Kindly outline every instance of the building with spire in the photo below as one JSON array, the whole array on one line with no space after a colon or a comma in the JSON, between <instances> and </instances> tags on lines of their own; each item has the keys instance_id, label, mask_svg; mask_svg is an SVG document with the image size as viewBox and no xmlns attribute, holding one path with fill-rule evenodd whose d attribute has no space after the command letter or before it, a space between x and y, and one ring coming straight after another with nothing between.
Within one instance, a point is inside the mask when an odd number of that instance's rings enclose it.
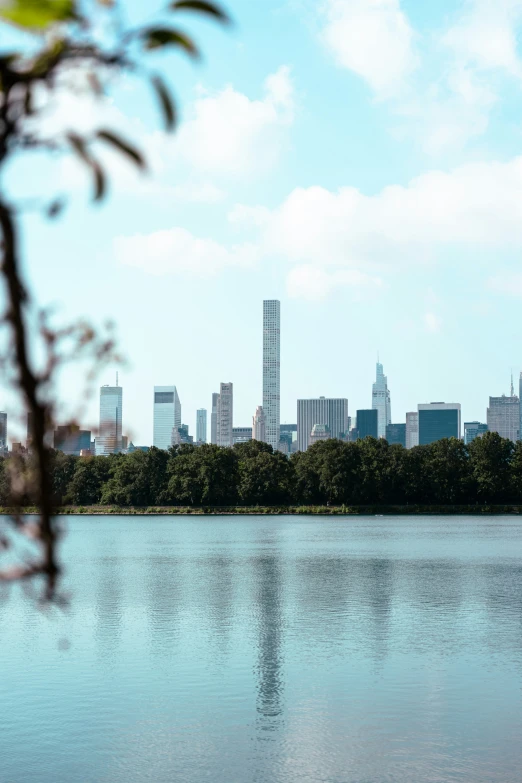
<instances>
[{"instance_id":1,"label":"building with spire","mask_svg":"<svg viewBox=\"0 0 522 783\"><path fill-rule=\"evenodd\" d=\"M521 424L520 400L518 396L514 394L513 376L511 374L510 396L503 395L499 397L490 397L487 412L487 426L489 431L496 432L502 437L515 442L520 438Z\"/></svg>"},{"instance_id":2,"label":"building with spire","mask_svg":"<svg viewBox=\"0 0 522 783\"><path fill-rule=\"evenodd\" d=\"M118 377L116 377L116 386L105 385L100 388L100 409L99 432L96 438L96 455L105 455L119 453L122 449L122 388L118 383Z\"/></svg>"},{"instance_id":3,"label":"building with spire","mask_svg":"<svg viewBox=\"0 0 522 783\"><path fill-rule=\"evenodd\" d=\"M391 409L390 392L387 386L387 377L383 372L383 365L378 361L376 365L376 380L372 387L372 408L377 410L377 438L386 438L386 428L391 422Z\"/></svg>"}]
</instances>

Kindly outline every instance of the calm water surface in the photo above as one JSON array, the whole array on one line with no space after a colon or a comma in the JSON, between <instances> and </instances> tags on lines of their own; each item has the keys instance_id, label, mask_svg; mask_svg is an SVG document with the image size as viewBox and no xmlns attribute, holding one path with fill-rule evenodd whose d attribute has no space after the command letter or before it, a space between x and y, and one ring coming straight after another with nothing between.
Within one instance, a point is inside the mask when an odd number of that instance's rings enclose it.
<instances>
[{"instance_id":1,"label":"calm water surface","mask_svg":"<svg viewBox=\"0 0 522 783\"><path fill-rule=\"evenodd\" d=\"M0 601L0 783L201 783L343 783L420 782L521 783L522 771L522 524L514 517L421 518L363 517L353 519L269 517L177 518L70 518L64 551L71 609L44 613L16 587Z\"/></svg>"}]
</instances>

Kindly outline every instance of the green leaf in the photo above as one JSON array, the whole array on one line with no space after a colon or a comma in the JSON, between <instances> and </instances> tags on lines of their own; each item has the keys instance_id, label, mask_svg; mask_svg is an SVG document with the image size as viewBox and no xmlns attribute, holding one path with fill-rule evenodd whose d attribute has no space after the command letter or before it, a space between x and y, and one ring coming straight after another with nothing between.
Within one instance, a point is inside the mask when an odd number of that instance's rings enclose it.
<instances>
[{"instance_id":1,"label":"green leaf","mask_svg":"<svg viewBox=\"0 0 522 783\"><path fill-rule=\"evenodd\" d=\"M132 145L110 131L104 130L97 131L97 138L98 138L110 144L129 157L140 169L144 170L146 167L145 160L139 151Z\"/></svg>"},{"instance_id":2,"label":"green leaf","mask_svg":"<svg viewBox=\"0 0 522 783\"><path fill-rule=\"evenodd\" d=\"M166 129L169 131L173 130L176 124L176 115L175 104L169 91L162 79L158 76L155 76L150 80L157 94L164 117Z\"/></svg>"},{"instance_id":3,"label":"green leaf","mask_svg":"<svg viewBox=\"0 0 522 783\"><path fill-rule=\"evenodd\" d=\"M206 0L176 0L175 2L171 3L169 7L171 11L184 10L190 10L211 16L224 24L232 23L230 18L223 9L211 2L206 2Z\"/></svg>"},{"instance_id":4,"label":"green leaf","mask_svg":"<svg viewBox=\"0 0 522 783\"><path fill-rule=\"evenodd\" d=\"M183 33L176 30L165 28L153 28L144 31L143 36L145 43L145 47L150 50L166 46L176 46L181 48L193 58L199 58L199 53L193 41Z\"/></svg>"},{"instance_id":5,"label":"green leaf","mask_svg":"<svg viewBox=\"0 0 522 783\"><path fill-rule=\"evenodd\" d=\"M52 25L60 22L71 21L77 18L75 0L5 0L0 6L0 18L9 23L34 32L43 33Z\"/></svg>"}]
</instances>

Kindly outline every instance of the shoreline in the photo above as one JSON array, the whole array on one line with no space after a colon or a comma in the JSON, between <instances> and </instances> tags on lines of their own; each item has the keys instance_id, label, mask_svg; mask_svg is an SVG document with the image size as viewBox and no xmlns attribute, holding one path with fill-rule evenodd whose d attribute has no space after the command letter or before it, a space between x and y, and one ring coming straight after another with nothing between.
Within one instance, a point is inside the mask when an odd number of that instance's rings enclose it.
<instances>
[{"instance_id":1,"label":"shoreline","mask_svg":"<svg viewBox=\"0 0 522 783\"><path fill-rule=\"evenodd\" d=\"M77 515L102 516L232 516L272 516L276 515L299 516L362 516L398 515L405 516L428 515L522 515L522 505L512 504L456 505L440 506L416 504L405 505L318 506L303 506L217 507L208 506L198 507L176 506L126 507L112 506L65 506L55 511L56 516L73 516ZM37 514L38 510L34 506L22 509L23 514ZM6 507L0 507L0 515L11 515L14 510Z\"/></svg>"}]
</instances>

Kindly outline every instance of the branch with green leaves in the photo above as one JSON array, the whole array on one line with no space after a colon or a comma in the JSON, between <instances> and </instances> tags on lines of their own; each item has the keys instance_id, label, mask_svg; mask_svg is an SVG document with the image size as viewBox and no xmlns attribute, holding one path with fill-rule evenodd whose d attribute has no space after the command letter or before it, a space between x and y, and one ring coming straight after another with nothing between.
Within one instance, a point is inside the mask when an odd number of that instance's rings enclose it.
<instances>
[{"instance_id":1,"label":"branch with green leaves","mask_svg":"<svg viewBox=\"0 0 522 783\"><path fill-rule=\"evenodd\" d=\"M177 120L176 105L169 87L161 74L148 66L149 56L159 50L177 51L192 59L200 58L200 50L191 36L177 24L182 15L206 18L224 25L230 24L230 18L220 6L206 0L175 0L162 9L157 23L128 28L122 21L124 8L119 0L99 0L84 4L73 0L4 0L0 5L0 22L24 32L23 44L0 55L0 175L10 159L29 150L72 153L84 164L92 177L94 201L101 201L106 195L109 172L96 156L96 145L101 143L115 150L129 163L144 171L148 165L141 150L115 130L103 126L88 134L81 134L68 128L52 133L44 129L45 102L40 95L54 96L75 86L63 76L81 75L88 86L86 96L100 98L108 94L114 81L127 74L145 79L156 97L166 132L174 131ZM11 501L15 507L28 502L39 509L38 521L29 523L21 514L13 514L14 529L37 543L38 553L33 559L0 570L0 580L11 581L44 577L46 599L56 599L61 569L57 548L59 533L55 523L50 454L47 436L54 423L56 404L53 381L58 370L72 356L63 347L64 341L72 341L74 357L90 355L96 366L115 359L115 346L112 336L99 335L89 324L81 323L60 329L52 328L47 318L41 318L38 336L44 355L44 370L38 370L32 359L34 337L30 327L33 302L21 271L20 244L20 205L14 203L0 190L0 229L2 237L0 277L4 283L7 303L2 322L10 331L8 354L0 358L3 367L10 365L13 381L31 422L31 470L22 472L12 484L18 488ZM44 215L53 219L63 210L63 198L45 198L41 208ZM9 535L0 531L0 548L11 548ZM106 24L102 35L96 28L101 16Z\"/></svg>"}]
</instances>

